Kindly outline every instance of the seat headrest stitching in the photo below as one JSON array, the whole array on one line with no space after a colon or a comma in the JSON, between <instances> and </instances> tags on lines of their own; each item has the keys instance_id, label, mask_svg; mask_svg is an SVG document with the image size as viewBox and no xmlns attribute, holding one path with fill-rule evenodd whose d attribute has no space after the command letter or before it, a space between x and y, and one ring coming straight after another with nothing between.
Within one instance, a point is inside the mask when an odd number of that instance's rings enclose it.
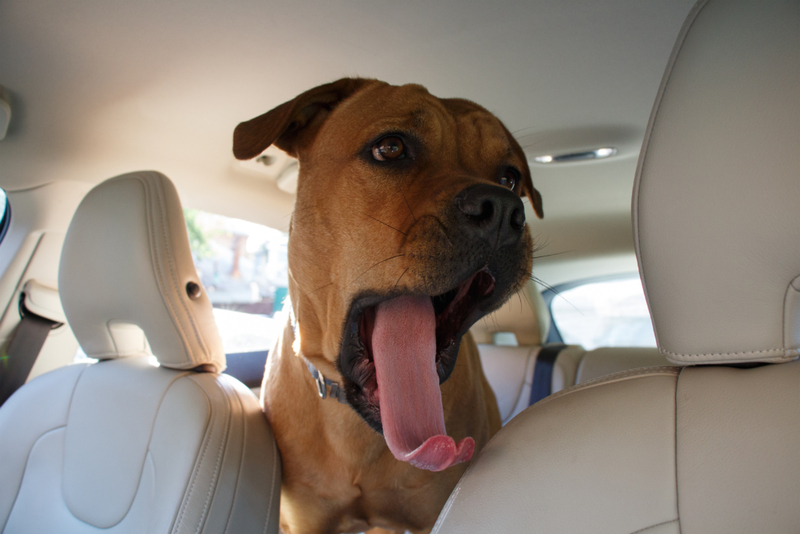
<instances>
[{"instance_id":1,"label":"seat headrest stitching","mask_svg":"<svg viewBox=\"0 0 800 534\"><path fill-rule=\"evenodd\" d=\"M157 179L156 183L159 191L159 205L161 209L162 227L164 229L165 247L175 291L172 295L177 295L178 302L185 312L195 338L202 351L203 356L207 357L211 352L197 326L194 315L184 299L180 297L183 290L183 286L178 279L178 271L177 266L174 261L174 256L172 250L172 243L169 238L168 225L168 219L166 213L166 199L163 193L163 182Z\"/></svg>"},{"instance_id":2,"label":"seat headrest stitching","mask_svg":"<svg viewBox=\"0 0 800 534\"><path fill-rule=\"evenodd\" d=\"M166 296L166 282L163 278L163 274L160 268L160 258L155 227L157 226L153 213L153 192L151 191L147 180L138 175L133 177L143 186L145 193L145 210L151 261L151 267L156 278L159 291L162 301L169 312L170 319L181 337L181 345L185 355L191 362L191 355L187 353L185 336L175 314L172 304ZM159 355L155 354L158 360Z\"/></svg>"},{"instance_id":3,"label":"seat headrest stitching","mask_svg":"<svg viewBox=\"0 0 800 534\"><path fill-rule=\"evenodd\" d=\"M169 248L169 244L165 203L159 179L146 180L138 176L135 178L143 184L146 195L146 208L150 241L151 256L153 260L153 268L157 278L162 299L169 311L171 319L182 340L182 346L186 359L194 364L195 360L191 352L187 334L185 333L171 297L176 294L179 290L175 274L175 269ZM168 274L162 271L162 257L156 233L159 222L162 229ZM181 302L191 323L191 315L183 302ZM204 344L200 341L201 348L207 353ZM168 283L170 279L169 274L173 283L171 288Z\"/></svg>"},{"instance_id":4,"label":"seat headrest stitching","mask_svg":"<svg viewBox=\"0 0 800 534\"><path fill-rule=\"evenodd\" d=\"M669 356L685 358L702 358L738 356L744 357L764 355L769 356L781 356L800 355L800 348L791 349L787 348L780 348L776 349L768 349L755 351L751 351L720 353L696 354L685 354L675 353L662 348L658 350L665 356Z\"/></svg>"},{"instance_id":5,"label":"seat headrest stitching","mask_svg":"<svg viewBox=\"0 0 800 534\"><path fill-rule=\"evenodd\" d=\"M178 289L176 284L170 289L168 273L164 273L160 247L155 233L159 227L163 233L164 248L168 249L169 245L167 226L166 211L163 196L163 192L160 181L155 176L150 179L145 181L145 187L150 194L147 201L148 213L148 222L152 222L154 233L151 243L151 248L154 252L153 256L155 261L154 269L158 276L160 290L162 299L169 310L171 319L181 337L183 351L189 361L194 362L189 346L188 340L182 324L176 312L172 297ZM166 254L168 263L167 270L173 271L172 259L167 249Z\"/></svg>"},{"instance_id":6,"label":"seat headrest stitching","mask_svg":"<svg viewBox=\"0 0 800 534\"><path fill-rule=\"evenodd\" d=\"M646 129L636 168L632 199L632 220L634 235L634 243L637 260L637 264L645 298L651 317L652 313L646 280L647 273L644 269L639 228L640 220L639 199L643 172L651 138L665 92L675 66L678 57L688 34L708 0L698 0L688 15L682 27L673 49L659 87L655 102ZM652 321L655 339L660 348L656 322Z\"/></svg>"}]
</instances>

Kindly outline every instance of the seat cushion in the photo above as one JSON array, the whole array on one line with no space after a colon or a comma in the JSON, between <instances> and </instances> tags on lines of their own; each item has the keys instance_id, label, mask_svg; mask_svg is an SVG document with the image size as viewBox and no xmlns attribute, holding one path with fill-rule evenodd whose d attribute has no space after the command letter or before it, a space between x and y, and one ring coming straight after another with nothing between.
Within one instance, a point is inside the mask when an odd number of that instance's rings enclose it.
<instances>
[{"instance_id":1,"label":"seat cushion","mask_svg":"<svg viewBox=\"0 0 800 534\"><path fill-rule=\"evenodd\" d=\"M713 532L776 533L794 532L800 524L800 508L795 505L800 491L800 462L795 460L800 443L800 360L792 363L748 369L717 367L654 367L622 372L582 384L546 398L514 418L488 444L454 490L439 519L435 533L531 532L552 534L581 532L628 534L632 532L698 534Z\"/></svg>"},{"instance_id":2,"label":"seat cushion","mask_svg":"<svg viewBox=\"0 0 800 534\"><path fill-rule=\"evenodd\" d=\"M675 390L678 368L652 368L622 374L601 383L589 383L554 394L532 406L510 421L485 447L456 487L441 514L434 532L441 534L499 532L629 534L654 525L675 520L678 516L675 483Z\"/></svg>"},{"instance_id":3,"label":"seat cushion","mask_svg":"<svg viewBox=\"0 0 800 534\"><path fill-rule=\"evenodd\" d=\"M86 533L103 529L110 533L221 532L235 524L236 532L277 532L277 509L280 479L279 457L272 435L254 396L247 388L225 375L172 370L152 365L143 357L71 366L45 374L18 390L0 410L0 454L6 460L0 466L0 532L11 533L63 532Z\"/></svg>"},{"instance_id":4,"label":"seat cushion","mask_svg":"<svg viewBox=\"0 0 800 534\"><path fill-rule=\"evenodd\" d=\"M666 357L660 354L656 347L603 347L585 352L577 369L575 384L580 384L604 376L627 370L644 367L655 367L672 365Z\"/></svg>"},{"instance_id":5,"label":"seat cushion","mask_svg":"<svg viewBox=\"0 0 800 534\"><path fill-rule=\"evenodd\" d=\"M536 357L541 347L537 346L502 346L479 344L478 348L484 373L495 395L503 425L528 406Z\"/></svg>"}]
</instances>

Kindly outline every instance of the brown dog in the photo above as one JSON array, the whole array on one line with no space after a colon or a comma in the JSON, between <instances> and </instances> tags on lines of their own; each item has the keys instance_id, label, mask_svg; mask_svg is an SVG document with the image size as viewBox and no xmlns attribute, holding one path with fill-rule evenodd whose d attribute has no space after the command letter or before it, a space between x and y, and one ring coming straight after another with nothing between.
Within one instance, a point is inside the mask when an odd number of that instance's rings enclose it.
<instances>
[{"instance_id":1,"label":"brown dog","mask_svg":"<svg viewBox=\"0 0 800 534\"><path fill-rule=\"evenodd\" d=\"M234 155L240 159L254 158L272 143L300 160L300 172L296 204L290 227L289 261L292 319L268 359L263 386L263 407L275 433L283 463L280 525L287 534L357 532L375 527L418 532L429 530L471 457L501 426L495 399L482 371L476 347L467 330L481 316L497 308L530 277L533 250L520 196L528 196L538 216L542 217L541 197L533 187L523 151L500 121L481 107L467 100L435 98L419 85L393 86L371 79L344 79L310 90L259 117L240 124L234 134Z\"/></svg>"}]
</instances>

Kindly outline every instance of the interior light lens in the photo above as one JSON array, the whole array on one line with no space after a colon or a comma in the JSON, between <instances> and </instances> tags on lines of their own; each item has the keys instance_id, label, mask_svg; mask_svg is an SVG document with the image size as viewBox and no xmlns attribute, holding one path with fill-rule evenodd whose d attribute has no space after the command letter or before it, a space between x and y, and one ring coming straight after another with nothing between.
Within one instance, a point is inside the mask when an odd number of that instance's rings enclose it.
<instances>
[{"instance_id":1,"label":"interior light lens","mask_svg":"<svg viewBox=\"0 0 800 534\"><path fill-rule=\"evenodd\" d=\"M610 157L617 153L617 149L613 147L604 147L591 150L553 155L545 155L534 157L535 162L544 164L553 163L562 163L591 160L602 159Z\"/></svg>"}]
</instances>

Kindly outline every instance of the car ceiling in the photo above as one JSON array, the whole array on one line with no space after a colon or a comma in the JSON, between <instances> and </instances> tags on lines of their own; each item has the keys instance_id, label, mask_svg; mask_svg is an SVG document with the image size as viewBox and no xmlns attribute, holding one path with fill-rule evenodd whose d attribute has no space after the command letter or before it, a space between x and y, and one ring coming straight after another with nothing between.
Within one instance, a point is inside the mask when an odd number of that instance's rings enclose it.
<instances>
[{"instance_id":1,"label":"car ceiling","mask_svg":"<svg viewBox=\"0 0 800 534\"><path fill-rule=\"evenodd\" d=\"M93 183L138 168L160 170L175 181L185 205L287 229L294 196L279 190L272 179L242 166L231 155L231 136L237 123L260 114L311 87L346 76L375 77L395 84L420 83L439 97L464 97L494 111L528 150L529 156L607 145L617 146L620 155L603 161L554 165L531 164L534 183L544 197L545 220L536 220L528 205L527 214L540 247L537 275L550 285L581 276L634 269L630 199L638 152L660 80L679 30L694 0L386 1L240 1L4 0L0 2L0 83L10 92L12 119L7 137L0 142L0 186L12 190L63 179Z\"/></svg>"}]
</instances>

